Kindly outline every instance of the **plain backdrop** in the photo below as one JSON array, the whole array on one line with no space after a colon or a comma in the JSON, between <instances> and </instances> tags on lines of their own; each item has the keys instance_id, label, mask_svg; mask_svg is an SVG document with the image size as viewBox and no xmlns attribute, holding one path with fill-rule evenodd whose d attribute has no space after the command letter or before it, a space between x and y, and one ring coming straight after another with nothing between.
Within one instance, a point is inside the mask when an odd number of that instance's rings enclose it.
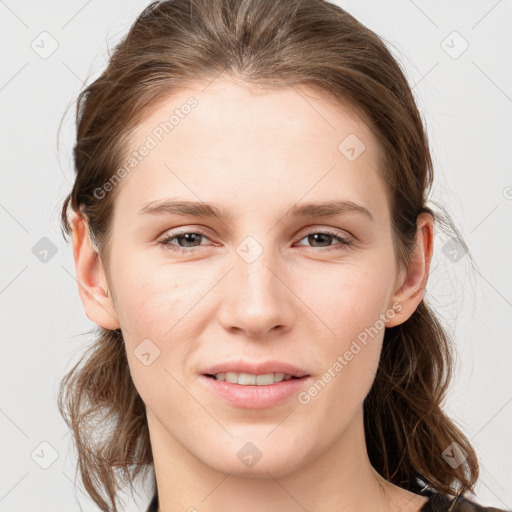
<instances>
[{"instance_id":1,"label":"plain backdrop","mask_svg":"<svg viewBox=\"0 0 512 512\"><path fill-rule=\"evenodd\" d=\"M0 278L1 347L0 366L0 512L70 512L99 510L73 483L76 459L69 432L56 407L57 384L92 338L81 334L94 327L84 314L78 292L71 246L60 234L59 219L61 203L72 187L73 171L71 155L74 133L74 101L85 83L89 83L103 70L108 52L147 4L144 0L45 0L0 0L0 130L1 144L0 223L2 236ZM477 265L473 269L466 254L442 233L436 233L434 258L426 297L448 326L456 341L457 364L445 408L475 446L481 462L481 476L475 492L479 503L507 509L512 508L512 436L512 384L510 364L512 357L512 229L512 139L512 2L508 0L453 1L399 0L349 0L336 2L383 38L406 71L427 128L435 164L435 185L431 198L444 204L462 232ZM146 510L148 491L141 489L138 503L128 499L126 511ZM58 145L58 126L65 113L63 125Z\"/></svg>"}]
</instances>

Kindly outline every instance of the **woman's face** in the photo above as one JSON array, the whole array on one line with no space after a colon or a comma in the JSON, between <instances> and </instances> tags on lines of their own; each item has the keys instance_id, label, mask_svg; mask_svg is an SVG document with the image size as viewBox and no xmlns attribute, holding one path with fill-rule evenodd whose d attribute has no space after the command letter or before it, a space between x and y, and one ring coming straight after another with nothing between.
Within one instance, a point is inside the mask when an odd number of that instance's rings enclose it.
<instances>
[{"instance_id":1,"label":"woman's face","mask_svg":"<svg viewBox=\"0 0 512 512\"><path fill-rule=\"evenodd\" d=\"M378 142L365 125L348 110L325 102L316 91L303 87L251 91L222 77L205 87L190 88L159 103L130 136L126 171L120 181L114 214L108 283L123 334L133 381L146 406L153 447L170 456L180 451L218 471L279 476L302 466L342 441L342 433L361 427L363 401L375 380L385 327L403 323L422 298L396 300L403 276L397 272L385 182L378 173ZM244 362L254 365L271 361L295 366L309 377L266 386L293 390L289 396L257 399L252 388L244 388L244 397L223 396L212 390L213 381L203 374L218 364ZM222 217L177 212L172 206L150 209L163 201L213 204ZM302 206L311 204L350 201L335 214Z\"/></svg>"}]
</instances>

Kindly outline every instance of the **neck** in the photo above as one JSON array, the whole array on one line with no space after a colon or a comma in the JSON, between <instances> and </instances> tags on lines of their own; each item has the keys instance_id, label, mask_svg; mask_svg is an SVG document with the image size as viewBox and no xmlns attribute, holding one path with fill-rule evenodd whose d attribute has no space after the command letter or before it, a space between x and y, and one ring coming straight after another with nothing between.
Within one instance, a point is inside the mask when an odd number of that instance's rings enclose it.
<instances>
[{"instance_id":1,"label":"neck","mask_svg":"<svg viewBox=\"0 0 512 512\"><path fill-rule=\"evenodd\" d=\"M229 469L224 473L205 464L182 446L148 410L148 422L154 459L155 474L159 498L159 512L176 512L181 511L221 512L258 511L279 512L283 510L312 511L338 510L346 512L365 512L404 510L419 510L404 506L404 501L410 493L390 484L375 471L368 458L364 436L362 408L347 426L335 443L324 447L308 455L307 461L297 464L297 469L273 471L273 467L263 468L260 464L260 472L248 476ZM264 461L263 457L255 467Z\"/></svg>"}]
</instances>

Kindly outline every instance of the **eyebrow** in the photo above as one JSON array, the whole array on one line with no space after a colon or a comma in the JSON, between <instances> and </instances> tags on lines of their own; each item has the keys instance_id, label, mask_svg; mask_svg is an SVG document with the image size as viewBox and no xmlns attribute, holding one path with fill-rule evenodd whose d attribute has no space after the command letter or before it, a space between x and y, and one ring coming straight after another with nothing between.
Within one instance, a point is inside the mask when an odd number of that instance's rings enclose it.
<instances>
[{"instance_id":1,"label":"eyebrow","mask_svg":"<svg viewBox=\"0 0 512 512\"><path fill-rule=\"evenodd\" d=\"M233 218L232 214L224 208L211 203L169 199L151 201L137 212L141 215L161 215L170 214L186 216L207 217L216 218L220 220ZM373 215L366 207L348 200L330 200L332 201L300 203L295 204L290 210L289 214L294 217L312 218L313 217L329 217L343 214L349 212L359 213L364 215L373 222L375 222Z\"/></svg>"}]
</instances>

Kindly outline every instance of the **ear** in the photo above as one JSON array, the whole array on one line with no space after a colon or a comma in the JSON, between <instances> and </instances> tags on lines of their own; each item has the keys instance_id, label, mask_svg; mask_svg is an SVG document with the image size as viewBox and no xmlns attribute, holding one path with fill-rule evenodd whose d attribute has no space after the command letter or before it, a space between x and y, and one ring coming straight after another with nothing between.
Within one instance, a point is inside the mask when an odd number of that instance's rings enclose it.
<instances>
[{"instance_id":1,"label":"ear","mask_svg":"<svg viewBox=\"0 0 512 512\"><path fill-rule=\"evenodd\" d=\"M106 329L113 330L120 328L119 320L112 301L112 295L109 291L105 273L98 252L92 245L87 221L80 215L73 211L74 216L72 221L73 233L73 254L75 263L76 277L79 287L79 294L87 317L96 324Z\"/></svg>"},{"instance_id":2,"label":"ear","mask_svg":"<svg viewBox=\"0 0 512 512\"><path fill-rule=\"evenodd\" d=\"M428 279L433 250L434 230L434 219L430 213L421 213L417 219L416 245L411 256L409 268L400 272L396 282L395 291L390 301L390 305L400 303L402 310L396 310L396 315L386 323L386 327L392 327L400 324L406 321L414 312L423 298Z\"/></svg>"}]
</instances>

